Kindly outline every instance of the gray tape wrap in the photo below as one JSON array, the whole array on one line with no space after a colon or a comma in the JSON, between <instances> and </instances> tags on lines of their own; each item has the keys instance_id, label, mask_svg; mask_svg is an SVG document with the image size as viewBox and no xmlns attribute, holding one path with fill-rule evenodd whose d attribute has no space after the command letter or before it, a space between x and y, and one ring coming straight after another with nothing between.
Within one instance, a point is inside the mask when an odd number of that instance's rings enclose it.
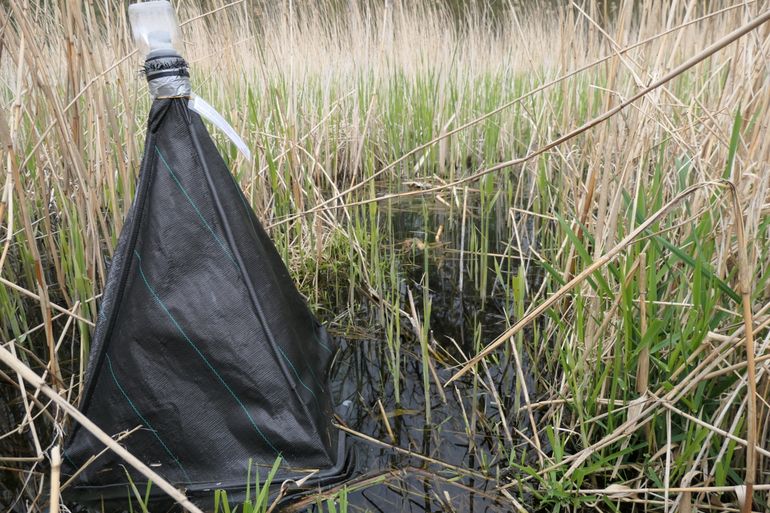
<instances>
[{"instance_id":1,"label":"gray tape wrap","mask_svg":"<svg viewBox=\"0 0 770 513\"><path fill-rule=\"evenodd\" d=\"M191 93L187 62L172 48L152 50L148 55L143 68L148 81L150 94L153 98L182 96L189 97Z\"/></svg>"},{"instance_id":2,"label":"gray tape wrap","mask_svg":"<svg viewBox=\"0 0 770 513\"><path fill-rule=\"evenodd\" d=\"M153 98L163 97L182 96L189 97L191 94L191 89L189 77L179 76L165 76L154 78L148 81L149 92Z\"/></svg>"}]
</instances>

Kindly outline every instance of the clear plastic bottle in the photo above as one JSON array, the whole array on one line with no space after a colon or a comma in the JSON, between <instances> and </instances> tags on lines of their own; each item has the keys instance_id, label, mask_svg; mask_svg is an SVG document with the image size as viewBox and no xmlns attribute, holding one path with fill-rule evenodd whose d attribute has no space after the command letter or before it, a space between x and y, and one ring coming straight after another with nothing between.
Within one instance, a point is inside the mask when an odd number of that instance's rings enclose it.
<instances>
[{"instance_id":1,"label":"clear plastic bottle","mask_svg":"<svg viewBox=\"0 0 770 513\"><path fill-rule=\"evenodd\" d=\"M150 93L153 98L190 97L191 93L189 78L188 65L179 52L179 27L173 7L167 0L158 0L129 5L129 15L133 36L138 48L145 56L144 70L149 86Z\"/></svg>"},{"instance_id":2,"label":"clear plastic bottle","mask_svg":"<svg viewBox=\"0 0 770 513\"><path fill-rule=\"evenodd\" d=\"M171 49L180 50L180 35L178 22L172 5L166 0L155 0L146 2L131 4L128 9L130 22L134 39L139 50L146 56L155 50L164 49Z\"/></svg>"}]
</instances>

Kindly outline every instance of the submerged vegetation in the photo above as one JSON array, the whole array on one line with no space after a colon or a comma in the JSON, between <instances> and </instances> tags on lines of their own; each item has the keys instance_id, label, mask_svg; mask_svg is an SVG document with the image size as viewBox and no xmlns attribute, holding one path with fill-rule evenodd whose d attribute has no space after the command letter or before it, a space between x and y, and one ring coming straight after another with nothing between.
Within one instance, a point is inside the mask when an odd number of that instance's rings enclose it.
<instances>
[{"instance_id":1,"label":"submerged vegetation","mask_svg":"<svg viewBox=\"0 0 770 513\"><path fill-rule=\"evenodd\" d=\"M708 46L763 15L763 2L528 2L487 8L482 1L448 7L434 2L215 2L177 6L195 92L217 107L251 146L256 159L246 162L220 133L212 135L315 312L343 342L331 370L337 401L352 400L353 414L337 420L358 448L358 473L344 488L324 491L294 506L327 510L658 511L736 511L745 502L743 485L755 479L754 510L768 510L768 353L770 330L769 180L770 24L765 23L717 51ZM92 327L112 250L134 193L149 102L122 2L17 2L0 5L0 136L3 169L0 178L0 341L74 405L78 404ZM49 483L49 453L70 421L62 411L4 366L0 372L0 504L16 511L43 510ZM469 367L465 363L494 342L494 350ZM676 67L696 56L703 57L686 70ZM643 90L648 94L617 110Z\"/></svg>"}]
</instances>

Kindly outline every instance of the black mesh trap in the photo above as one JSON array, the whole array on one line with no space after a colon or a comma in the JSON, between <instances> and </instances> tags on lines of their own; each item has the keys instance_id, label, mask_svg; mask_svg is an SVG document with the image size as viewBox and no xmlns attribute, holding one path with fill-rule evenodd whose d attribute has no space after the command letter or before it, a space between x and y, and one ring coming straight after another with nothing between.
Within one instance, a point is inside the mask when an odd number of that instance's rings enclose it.
<instances>
[{"instance_id":1,"label":"black mesh trap","mask_svg":"<svg viewBox=\"0 0 770 513\"><path fill-rule=\"evenodd\" d=\"M297 291L282 260L220 156L198 114L188 109L186 97L155 99L149 117L145 149L136 196L113 257L97 323L80 409L109 435L136 429L120 443L170 482L186 490L191 497L210 495L214 489L245 490L250 461L259 466L263 477L279 455L283 461L274 482L302 478L315 469L314 482L327 484L345 476L345 460L337 432L331 424L333 414L327 375L334 344ZM146 480L108 450L78 473L70 492L79 499L125 498L129 479L142 491ZM74 425L65 448L65 474L72 474L105 448L83 428ZM165 80L170 66L163 66Z\"/></svg>"}]
</instances>

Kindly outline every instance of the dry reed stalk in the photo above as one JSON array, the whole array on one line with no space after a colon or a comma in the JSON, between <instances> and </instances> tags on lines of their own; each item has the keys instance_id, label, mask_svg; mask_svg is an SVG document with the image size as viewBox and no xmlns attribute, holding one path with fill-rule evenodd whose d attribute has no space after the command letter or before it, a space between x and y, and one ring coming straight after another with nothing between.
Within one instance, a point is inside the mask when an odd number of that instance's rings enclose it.
<instances>
[{"instance_id":1,"label":"dry reed stalk","mask_svg":"<svg viewBox=\"0 0 770 513\"><path fill-rule=\"evenodd\" d=\"M640 332L640 340L643 340L647 330L647 276L646 255L643 250L638 257L640 262L638 274L639 298ZM650 365L649 361L650 357L649 350L649 346L645 345L640 351L639 359L637 363L636 382L636 389L640 396L645 396L648 392Z\"/></svg>"},{"instance_id":2,"label":"dry reed stalk","mask_svg":"<svg viewBox=\"0 0 770 513\"><path fill-rule=\"evenodd\" d=\"M370 199L344 203L346 207L358 206L410 197L423 196L458 187L471 182L476 181L485 176L507 168L525 163L582 134L613 117L627 107L646 95L682 74L694 66L762 25L770 20L770 11L766 11L747 24L726 35L683 63L678 66L664 76L622 102L615 107L592 119L562 136L555 139L524 156L499 163L452 182L433 187L398 193L386 194ZM324 210L334 209L339 207L325 207ZM308 213L316 211L311 209Z\"/></svg>"},{"instance_id":3,"label":"dry reed stalk","mask_svg":"<svg viewBox=\"0 0 770 513\"><path fill-rule=\"evenodd\" d=\"M42 265L41 257L32 226L29 208L24 201L20 201L18 206L21 216L22 224L27 240L34 266L35 279L37 287L37 293L44 324L44 331L48 345L49 357L48 367L54 379L54 383L58 387L62 386L62 378L54 348L55 344L49 302L48 287ZM7 148L8 155L7 159L9 170L8 183L12 183L18 198L25 198L19 169L16 165L15 149L13 143L20 122L21 88L14 102L14 117L9 139L11 143ZM23 35L20 42L20 48L18 60L18 71L20 75L23 68L25 39ZM7 242L10 242L11 237L10 230L7 237ZM37 435L35 441L38 450Z\"/></svg>"},{"instance_id":4,"label":"dry reed stalk","mask_svg":"<svg viewBox=\"0 0 770 513\"><path fill-rule=\"evenodd\" d=\"M456 472L457 474L485 481L492 478L479 472L454 465L438 459L434 458L384 442L348 427L340 424L335 424L335 427L353 436L372 444L398 452L398 453L413 457L428 463L434 464L443 468Z\"/></svg>"},{"instance_id":5,"label":"dry reed stalk","mask_svg":"<svg viewBox=\"0 0 770 513\"><path fill-rule=\"evenodd\" d=\"M28 394L25 384L20 374L16 373L25 411L25 417L19 425L17 429L17 433L21 434L25 426L28 425L32 436L33 443L36 453L36 459L42 460L43 456L43 451L40 443L38 434L29 400L27 396ZM15 344L11 343L10 346L10 351L16 358L16 349Z\"/></svg>"},{"instance_id":6,"label":"dry reed stalk","mask_svg":"<svg viewBox=\"0 0 770 513\"><path fill-rule=\"evenodd\" d=\"M95 327L95 323L92 321L73 312L68 309L57 304L49 301L48 306L53 309L58 311L62 314L69 316L91 327ZM24 288L0 276L0 284L5 286L35 300L41 301L40 295Z\"/></svg>"},{"instance_id":7,"label":"dry reed stalk","mask_svg":"<svg viewBox=\"0 0 770 513\"><path fill-rule=\"evenodd\" d=\"M522 393L525 405L531 404L529 391L527 386L521 359L515 341L511 337L510 342L511 351L514 357L517 378L522 388ZM527 408L527 414L532 432L532 439L541 465L544 463L542 445L539 436L539 430L531 408ZM493 385L490 378L490 385ZM486 373L489 375L488 368Z\"/></svg>"},{"instance_id":8,"label":"dry reed stalk","mask_svg":"<svg viewBox=\"0 0 770 513\"><path fill-rule=\"evenodd\" d=\"M692 486L690 487L672 487L668 488L662 487L636 488L624 488L623 492L629 494L659 494L663 493L667 490L672 493L684 493L688 492L693 493L736 493L736 486ZM610 487L598 489L582 489L577 492L581 495L612 495L618 493L618 488L610 486ZM770 484L763 483L755 486L755 491L766 491L770 490Z\"/></svg>"},{"instance_id":9,"label":"dry reed stalk","mask_svg":"<svg viewBox=\"0 0 770 513\"><path fill-rule=\"evenodd\" d=\"M445 386L460 378L479 362L537 318L567 293L590 276L597 270L613 260L625 249L629 246L645 231L656 222L664 217L683 200L702 188L721 184L721 182L705 182L689 187L677 195L660 209L649 217L614 247L597 259L524 317L489 344L484 349L471 359L446 382Z\"/></svg>"},{"instance_id":10,"label":"dry reed stalk","mask_svg":"<svg viewBox=\"0 0 770 513\"><path fill-rule=\"evenodd\" d=\"M708 379L712 379L716 377L723 376L745 368L748 364L747 361L743 361L710 373L704 378ZM755 364L763 363L769 361L770 361L770 354L764 354L766 355L759 356L755 358ZM770 326L770 321L767 321L758 326L756 331L759 331ZM745 339L740 341L745 343Z\"/></svg>"},{"instance_id":11,"label":"dry reed stalk","mask_svg":"<svg viewBox=\"0 0 770 513\"><path fill-rule=\"evenodd\" d=\"M671 411L666 411L666 440L665 453L666 457L665 461L664 478L664 508L665 513L669 512L670 477L672 453L672 446Z\"/></svg>"},{"instance_id":12,"label":"dry reed stalk","mask_svg":"<svg viewBox=\"0 0 770 513\"><path fill-rule=\"evenodd\" d=\"M488 365L484 361L483 365L486 378L489 382L485 386L489 391L493 401L496 406L499 413L500 422L502 426L505 439L509 445L513 446L514 440L511 434L511 430L508 424L507 416L504 408L504 404L501 399L491 375ZM542 465L542 451L539 445L539 441L533 443L537 451L538 455ZM537 434L536 427L533 425L533 438L537 441Z\"/></svg>"},{"instance_id":13,"label":"dry reed stalk","mask_svg":"<svg viewBox=\"0 0 770 513\"><path fill-rule=\"evenodd\" d=\"M698 384L711 370L718 362L717 357L721 354L721 350L731 345L738 336L734 334L711 353L711 356L702 362L691 371L688 376L672 389L663 397L657 399L657 394L652 394L655 399L645 405L635 418L628 420L597 442L572 455L563 458L561 462L541 470L540 475L548 472L568 463L572 463L562 478L567 478L593 453L625 437L650 421L652 412L665 401L676 402L689 390ZM634 239L634 234L642 231L664 213L687 195L702 187L718 185L727 187L732 191L734 186L728 182L722 181L698 184L684 191L662 208L630 234L624 240ZM575 286L571 281L554 294L554 302L561 296L563 288ZM744 325L738 330L745 331L747 319L744 314ZM508 488L516 483L502 485L501 489ZM611 252L624 244L622 240ZM581 275L577 275L572 281L579 281ZM747 446L751 452L752 445L747 441ZM535 314L540 308L536 308L530 315ZM751 312L749 308L749 323L751 316ZM453 381L453 376L448 383Z\"/></svg>"},{"instance_id":14,"label":"dry reed stalk","mask_svg":"<svg viewBox=\"0 0 770 513\"><path fill-rule=\"evenodd\" d=\"M50 489L49 502L49 513L59 513L60 507L60 478L62 459L60 445L55 445L51 451Z\"/></svg>"},{"instance_id":15,"label":"dry reed stalk","mask_svg":"<svg viewBox=\"0 0 770 513\"><path fill-rule=\"evenodd\" d=\"M60 489L63 491L73 483L81 473L103 454L110 450L110 447L106 447L98 453L93 455L69 477L69 479L61 485ZM143 425L139 425L134 428L120 433L115 438L115 442L120 442L135 432L143 428Z\"/></svg>"},{"instance_id":16,"label":"dry reed stalk","mask_svg":"<svg viewBox=\"0 0 770 513\"><path fill-rule=\"evenodd\" d=\"M378 399L377 404L382 418L388 434L392 444L396 444L396 438L394 434L389 420L383 405L381 399Z\"/></svg>"},{"instance_id":17,"label":"dry reed stalk","mask_svg":"<svg viewBox=\"0 0 770 513\"><path fill-rule=\"evenodd\" d=\"M673 412L682 417L730 440L734 441L738 444L745 447L748 447L748 442L744 439L732 434L731 432L721 429L705 421L687 413L679 408L676 407L668 401L662 401L661 404L664 408ZM760 454L770 457L770 451L757 446L756 450Z\"/></svg>"},{"instance_id":18,"label":"dry reed stalk","mask_svg":"<svg viewBox=\"0 0 770 513\"><path fill-rule=\"evenodd\" d=\"M746 497L742 505L742 513L752 513L753 495L756 477L757 439L756 366L755 359L753 316L751 302L751 274L748 262L744 227L743 212L740 197L736 187L731 181L726 183L731 196L737 243L737 253L739 280L739 291L742 299L747 373L747 412L746 416L747 446L746 468L745 477Z\"/></svg>"},{"instance_id":19,"label":"dry reed stalk","mask_svg":"<svg viewBox=\"0 0 770 513\"><path fill-rule=\"evenodd\" d=\"M679 31L694 24L743 6L743 4L724 8L649 37L610 54L545 83L514 99L498 107L451 130L443 132L437 137L412 149L362 181L326 200L319 205L305 211L294 214L271 224L268 228L273 228L296 220L306 215L320 211L338 208L330 205L378 178L394 168L410 157L433 146L439 142L486 120L557 84L564 83L570 78L607 61L618 55L623 55L633 50L672 33ZM595 187L595 177L589 180L589 191L593 191ZM585 201L584 210L588 207L591 201ZM507 166L514 165L519 162L514 162Z\"/></svg>"},{"instance_id":20,"label":"dry reed stalk","mask_svg":"<svg viewBox=\"0 0 770 513\"><path fill-rule=\"evenodd\" d=\"M108 447L130 465L173 499L182 507L192 513L203 513L198 507L191 503L187 497L149 467L120 445L77 409L64 399L52 388L46 384L44 380L6 349L0 345L0 361L22 376L25 381L37 388L97 439Z\"/></svg>"},{"instance_id":21,"label":"dry reed stalk","mask_svg":"<svg viewBox=\"0 0 770 513\"><path fill-rule=\"evenodd\" d=\"M320 492L316 495L311 495L297 499L286 505L280 510L284 513L297 513L306 511L306 509L315 505L321 500L332 497L344 488L350 491L361 489L365 489L371 486L381 484L389 478L404 474L408 469L393 469L385 471L379 471L369 472L361 476L353 478L344 484L332 486Z\"/></svg>"},{"instance_id":22,"label":"dry reed stalk","mask_svg":"<svg viewBox=\"0 0 770 513\"><path fill-rule=\"evenodd\" d=\"M703 378L715 364L716 360L712 358L708 366L709 359L703 362L691 372L690 376L662 398L658 398L654 393L655 402L649 405L634 422L628 421L602 440L569 457L565 458L560 464L544 469L541 473L551 470L568 462L573 462L564 477L568 477L589 454L606 446L649 422L651 412L659 405L665 405L667 401L675 402L690 388L702 380ZM753 485L752 467L749 467L747 462L746 477L747 485L731 488L736 491L742 508L751 511L751 497L748 491L761 489ZM750 288L746 288L742 294L744 309L744 325L740 328L744 331L751 330L752 320L752 314L750 306ZM667 487L663 490L680 493L685 500L689 497L689 493L701 490L714 491L710 489L719 487L683 487L675 489ZM733 200L733 209L737 209L740 214L738 198L733 184L725 181L718 182L727 186ZM736 221L738 240L743 241L742 219L740 216ZM747 454L766 451L757 451L757 446L748 440L744 443L747 447ZM753 389L749 384L750 391L746 402L755 401L755 381ZM723 342L722 347L729 345L735 340L736 334ZM747 356L747 360L753 360L753 342L747 342L746 347L751 346L751 356ZM751 413L747 413L747 424L751 427ZM748 429L748 437L756 436L755 431ZM712 432L716 432L714 426L707 426ZM712 354L719 355L719 347ZM745 273L748 267L740 267L745 271L739 271ZM739 246L739 261L744 260L740 256ZM512 485L505 485L501 488L506 488ZM745 283L745 278L738 278ZM614 488L608 488L607 492L612 489L614 494ZM726 490L732 487L721 487ZM584 489L579 493L587 493ZM747 340L752 336L748 335Z\"/></svg>"},{"instance_id":23,"label":"dry reed stalk","mask_svg":"<svg viewBox=\"0 0 770 513\"><path fill-rule=\"evenodd\" d=\"M377 32L376 38L385 42L372 44L366 37L361 38L359 46L377 58L363 61L364 50L351 50L352 67L341 71L332 61L319 59L318 52L303 56L303 49L314 43L333 57L339 53L346 55L347 42L335 43L350 36L330 22L330 31L341 31L324 39L318 37L317 24L312 18L318 12L314 10L306 16L296 16L292 25L285 24L286 34L275 32L276 57L243 58L243 78L233 70L245 42L255 41L250 24L218 16L221 26L202 24L189 25L185 33L190 56L196 55L196 74L201 78L201 92L223 107L228 114L243 108L246 93L260 101L272 95L266 85L285 76L284 71L291 66L293 78L285 94L287 107L280 106L277 112L282 118L280 122L271 123L272 110L255 103L253 118L244 117L237 123L246 128L248 137L266 138L274 161L269 173L277 173L277 185L269 184L266 158L248 168L240 159L232 162L234 172L247 191L250 200L265 219L280 219L276 226L285 222L286 207L282 212L273 209L284 201L279 197L285 186L292 194L293 205L306 204L309 210L314 208L325 211L311 223L302 221L275 232L290 241L287 257L301 281L305 279L304 270L295 266L309 255L302 249L311 239L316 256L343 242L352 246L350 264L366 270L375 247L353 228L363 209L345 208L339 216L320 208L325 196L341 198L347 193L336 188L345 185L357 187L387 166L397 170L395 157L407 158L404 152L424 140L418 138L395 148L388 148L383 142L383 133L395 119L381 103L389 90L376 85L374 91L379 97L375 108L371 107L368 84L354 101L343 101L338 97L356 83L354 74L370 65L377 80L387 79L391 66L411 77L416 76L415 59L426 45L435 45L438 38L434 20L423 27L426 37L412 40L412 47L405 49L402 33L414 34L415 21L407 19L405 27L400 27L397 12L387 20L395 33ZM14 161L20 172L26 197L18 198L11 180L7 178L0 202L0 220L10 237L5 237L5 249L10 248L11 263L16 265L16 249L26 251L26 235L21 226L17 201L28 201L34 235L45 264L52 300L73 313L57 323L63 314L56 312L50 318L57 330L54 349L85 333L85 323L72 320L87 321L95 315L93 305L81 309L71 306L96 293L103 267L102 254L112 246L108 237L114 237L127 207L134 178L137 142L141 133L137 120L145 102L142 86L131 76L126 55L132 55L125 40L125 19L114 19L105 29L106 38L89 30L94 7L83 3L84 15L82 22L71 19L71 11L60 14L54 5L51 22L31 17L35 36L43 42L29 52L63 64L60 69L42 71L34 58L22 60L34 69L18 80L21 84L7 99L22 91L24 100L20 105L22 116L38 116L34 121L26 118ZM582 211L585 182L591 183L583 172L595 173L592 196L583 225L576 228L597 239L592 250L611 246L616 233L626 229L623 209L619 209L626 191L635 199L649 185L641 180L649 173L650 157L660 143L669 145L661 153L667 167L672 159L687 158L693 167L686 170L688 183L705 182L717 177L729 136L726 119L740 104L742 112L763 113L768 105L768 96L762 93L765 79L763 54L767 48L766 36L745 39L719 61L715 59L662 90L664 97L651 96L642 109L629 109L583 140L577 139L524 166L522 172L535 176L541 166L545 180L561 179L552 197L536 187L516 189L516 199L537 196L544 203L522 209L547 224L573 211L576 219ZM505 135L499 146L503 148L528 134L530 139L522 145L530 149L561 136L576 118L588 119L612 105L611 99L633 93L640 80L648 79L642 71L633 72L637 64L655 80L688 54L696 54L724 28L738 25L749 20L754 9L745 9L745 4L732 5L698 18L706 9L692 1L666 6L628 2L619 5L619 23L603 30L597 5L586 4L583 19L570 12L556 24L576 28L567 35L553 39L554 47L562 48L555 62L549 61L529 42L538 40L533 35L552 34L547 23L533 22L528 16L516 17L515 40L521 44L521 58L512 59L511 68L536 77L528 87L526 77L521 88L507 88L499 102L475 108L469 117L473 118L479 110L491 124L498 124ZM610 395L609 385L615 377L600 376L588 365L582 382L598 388L597 411L591 410L582 426L575 419L577 393L568 386L566 373L555 376L554 383L539 381L536 389L539 401L524 407L529 414L539 407L537 420L540 428L551 427L568 441L572 430L584 429L586 448L596 449L618 440L626 447L631 434L641 429L659 429L654 416L662 407L676 415L677 399L686 399L698 382L736 373L737 383L720 398L717 410L710 419L691 412L678 419L685 426L696 424L696 430L708 430L705 446L718 436L724 445L718 456L713 458L707 447L696 458L671 469L672 483L683 465L706 469L722 459L727 442L745 446L735 423L730 427L723 424L725 419L743 420L744 406L739 399L745 379L747 362L740 362L746 340L736 329L731 335L723 335L721 330L734 330L729 324L721 324L701 345L678 362L673 375L649 374L647 388L662 399L632 406ZM763 218L767 212L767 186L763 166L769 143L763 131L746 123L736 162L736 185L743 200L748 242L760 240ZM586 326L594 343L608 341L597 365L608 365L608 357L621 355L617 340L618 311L624 285L641 273L637 262L632 268L609 295L596 293L590 297L590 305L600 317L589 321L601 326ZM492 64L502 52L489 44L480 30L468 40L447 39L442 41L458 48L457 68L465 77L481 72L495 73ZM612 65L603 67L590 75L560 82L563 107L554 107L555 94L527 102L521 93L562 69L579 69L588 58L608 54L603 63L612 58ZM61 237L82 225L87 239L82 245L85 255L82 269L94 286L84 294L73 292L73 271L57 264L71 256L62 250L68 243ZM678 298L677 294L685 293L677 279L664 282L656 302L635 301L643 319L671 313L669 306L678 308L674 314L686 318L684 306L697 304L692 298ZM22 357L27 357L44 372L50 351L25 345L45 340L33 326L39 323L39 313L34 311L27 324L22 323L21 332L8 336ZM15 284L7 290L15 305L40 303L37 285L30 279L29 268L22 261L22 275L12 266L5 266L15 273L1 277ZM704 242L717 244L718 250L711 263L718 278L727 281L735 259L727 258L735 246L722 225ZM458 131L451 145L439 146L438 153L448 152L439 158L439 164L444 165L451 181L464 175L463 169L455 167L472 135ZM692 222L703 211L713 212L715 207L704 194L695 196L691 206L696 215L678 220L659 233L671 233L680 241L689 240ZM431 46L429 56L437 56L439 108L435 109L435 120L442 120L454 107L446 95L446 85L458 77L443 78L446 52L442 53ZM323 85L323 98L301 99L309 90L307 80L320 66L308 62L312 57L329 67L335 89ZM76 169L67 156L69 140L64 138L61 131L70 132L78 124L81 147L75 150L84 162L86 190L78 181ZM12 33L9 18L0 13L0 37L8 50L0 64L5 70L9 61L19 62L19 37L5 38ZM611 403L614 412L640 407L634 421L607 437L599 419L623 419L608 412ZM546 343L526 347L535 352L534 361L545 360L552 351L575 351L577 338L571 333L555 345ZM388 302L377 279L364 275L355 290L362 289L399 316L405 313ZM663 26L667 35L676 32L676 42L657 40L635 52L619 49L628 42L659 32ZM435 179L439 184L444 177L430 177L436 159L427 153L416 158L427 177L413 177L413 166L405 166L404 176L425 182ZM60 128L55 106L43 98L44 90L35 85L38 79L50 82L50 90L62 97L64 127ZM543 247L535 257L559 269L567 269L565 252ZM510 259L513 255L467 249L463 243L459 253L464 265L477 265L477 257L485 254ZM519 101L516 115L492 119L495 105L503 105L514 95ZM676 174L684 171L678 167L663 172L663 199L677 189ZM470 444L481 419L474 408L473 413L463 411ZM535 344L541 340L554 340L562 331L547 319ZM77 70L67 70L63 44L72 33L75 38L72 61ZM461 90L457 99L457 124L467 122L469 112L461 106L470 98ZM40 426L54 425L54 419L43 418L47 405L38 404L42 411L33 416L43 437L48 435ZM93 57L76 54L93 41L109 41L109 48L90 47L95 50ZM621 469L625 480L631 470L625 459L619 457L608 463L608 468ZM531 299L535 306L547 290L552 290L553 280L546 278ZM350 171L339 165L340 154L361 163L362 170ZM568 331L575 311L572 302L564 301L565 309L560 311ZM348 202L333 203L337 208L353 207L358 199L367 199L368 192L347 197ZM637 374L645 358L640 359L622 377L628 386ZM676 385L673 394L664 396L654 379ZM353 23L354 31L366 31L369 27L358 11ZM485 156L483 162L502 161L512 152L502 149L498 156ZM478 65L465 60L472 55L489 55L488 62ZM659 447L650 446L650 451L657 455L653 463L656 471L662 470ZM383 185L392 189L399 182L395 174L383 184L372 184L372 190ZM269 32L275 26L269 11L260 23ZM757 277L763 277L762 263L749 253L749 266L759 266ZM634 14L638 29L628 26L629 13L639 5L640 12ZM222 81L235 82L234 87L218 87L210 78L222 77ZM184 7L194 21L205 8ZM715 305L715 312L739 316L723 304ZM443 131L428 144L446 141L451 133ZM463 220L464 243L475 236ZM658 305L655 315L642 314L641 309L653 304ZM754 334L764 329L764 319L757 314ZM564 384L564 401L548 398L560 392L560 382ZM310 138L299 136L319 118ZM670 448L675 461L679 462L681 447L675 445ZM757 439L761 435L760 414L755 411ZM460 78L459 90L474 83L472 79ZM576 463L591 451L581 452L567 461ZM646 498L648 506L662 509L661 502ZM592 83L601 94L592 95L584 80ZM637 194L631 194L627 186L636 179ZM77 106L81 118L72 122L72 111ZM524 130L511 120L525 117ZM25 429L30 426L28 414L19 425ZM766 361L768 357L764 355L755 358L754 365ZM316 257L316 276L324 264ZM642 489L645 479L640 476L635 489ZM285 56L292 51L296 58L289 64ZM437 382L435 368L429 359L429 369ZM692 269L681 273L685 279L692 277ZM577 99L578 94L586 98L585 108ZM636 241L650 239L654 234L645 234ZM696 28L694 24L707 19L715 21L702 24ZM496 180L496 185L508 178L501 174ZM401 62L398 52L410 52ZM456 199L462 187L450 191ZM684 508L684 496L689 492L682 492L679 501ZM612 302L608 311L600 301ZM549 208L561 215L547 216ZM413 113L410 106L404 113L405 118ZM629 170L638 165L636 177ZM63 289L64 295L54 288L58 284ZM757 446L757 453L764 454L764 448ZM501 40L510 41L515 39L504 35ZM259 48L259 42L245 50ZM4 136L0 122L0 143ZM536 469L542 476L548 469ZM657 353L653 358L656 366L659 362ZM678 30L681 25L693 30ZM226 6L218 1L216 9ZM215 46L218 52L206 52ZM608 167L604 170L599 168L599 163ZM486 378L481 384L489 388ZM350 293L349 302L356 300ZM334 181L344 175L344 181ZM47 327L44 321L38 329ZM314 110L316 101L321 108ZM264 70L262 74L249 71ZM725 13L717 20L717 13ZM581 114L581 107L589 114ZM470 165L465 172L473 172ZM381 209L377 215L385 217Z\"/></svg>"}]
</instances>

